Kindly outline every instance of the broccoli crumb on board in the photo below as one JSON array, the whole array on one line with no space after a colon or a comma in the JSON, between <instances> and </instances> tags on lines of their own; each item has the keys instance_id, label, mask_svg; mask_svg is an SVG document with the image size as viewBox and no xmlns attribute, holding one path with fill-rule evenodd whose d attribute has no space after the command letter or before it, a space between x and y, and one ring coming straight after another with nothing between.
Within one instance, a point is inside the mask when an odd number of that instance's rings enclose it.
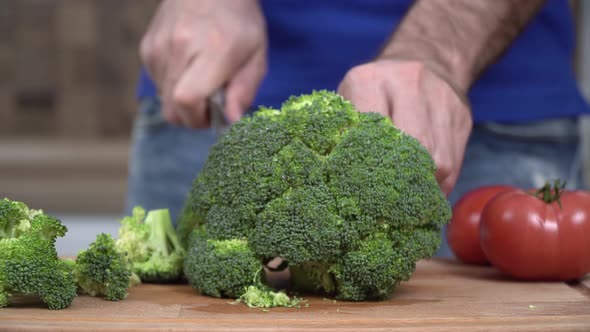
<instances>
[{"instance_id":1,"label":"broccoli crumb on board","mask_svg":"<svg viewBox=\"0 0 590 332\"><path fill-rule=\"evenodd\" d=\"M239 298L234 301L228 303L233 304L245 303L249 308L263 308L264 312L269 308L278 307L297 308L301 309L301 304L304 303L305 307L309 307L309 304L304 300L293 296L292 298L282 291L276 291L264 285L252 285L245 288L244 292L241 294Z\"/></svg>"}]
</instances>

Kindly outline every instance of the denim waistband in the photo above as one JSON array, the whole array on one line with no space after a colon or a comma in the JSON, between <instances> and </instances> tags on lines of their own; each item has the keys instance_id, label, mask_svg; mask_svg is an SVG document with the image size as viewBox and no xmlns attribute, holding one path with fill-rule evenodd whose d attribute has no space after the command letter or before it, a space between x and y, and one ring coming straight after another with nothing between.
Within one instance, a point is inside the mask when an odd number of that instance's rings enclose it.
<instances>
[{"instance_id":1,"label":"denim waistband","mask_svg":"<svg viewBox=\"0 0 590 332\"><path fill-rule=\"evenodd\" d=\"M489 122L479 123L474 125L474 131L479 133L479 131L502 136L506 138L512 138L521 140L525 140L529 139L537 141L560 142L578 141L580 136L579 121L577 117L568 117L566 118L556 118L532 121L523 123L511 123ZM161 102L158 97L142 98L140 110L141 115L138 120L142 125L156 125L166 122L161 113Z\"/></svg>"},{"instance_id":2,"label":"denim waistband","mask_svg":"<svg viewBox=\"0 0 590 332\"><path fill-rule=\"evenodd\" d=\"M532 121L524 123L508 123L488 122L474 125L474 131L481 131L502 136L506 138L512 138L522 140L528 139L537 141L558 142L571 142L578 141L580 137L579 121L577 117L570 117L566 118L560 118Z\"/></svg>"},{"instance_id":3,"label":"denim waistband","mask_svg":"<svg viewBox=\"0 0 590 332\"><path fill-rule=\"evenodd\" d=\"M142 126L146 126L164 124L166 121L161 112L161 103L159 97L152 97L148 98L144 98L140 100L139 112L138 116L136 120L136 125Z\"/></svg>"}]
</instances>

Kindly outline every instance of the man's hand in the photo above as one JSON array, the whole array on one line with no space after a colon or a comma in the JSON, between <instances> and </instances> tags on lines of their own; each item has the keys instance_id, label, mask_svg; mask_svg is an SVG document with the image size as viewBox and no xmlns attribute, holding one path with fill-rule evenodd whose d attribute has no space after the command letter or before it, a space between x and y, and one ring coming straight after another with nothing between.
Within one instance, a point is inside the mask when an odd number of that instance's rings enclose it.
<instances>
[{"instance_id":1,"label":"man's hand","mask_svg":"<svg viewBox=\"0 0 590 332\"><path fill-rule=\"evenodd\" d=\"M209 127L209 120L206 110L207 100L217 89L225 88L226 104L226 116L230 122L237 121L253 101L257 89L266 71L266 55L267 45L264 19L260 10L257 0L164 0L160 6L141 42L140 55L149 73L156 83L163 102L163 115L170 122L196 128Z\"/></svg>"},{"instance_id":2,"label":"man's hand","mask_svg":"<svg viewBox=\"0 0 590 332\"><path fill-rule=\"evenodd\" d=\"M456 90L450 83L420 62L403 60L383 59L355 67L348 72L339 86L339 93L352 102L362 112L378 112L393 119L394 124L408 134L418 139L430 152L437 166L437 179L443 191L448 194L456 183L460 170L466 145L472 126L471 114L465 98L465 92Z\"/></svg>"},{"instance_id":3,"label":"man's hand","mask_svg":"<svg viewBox=\"0 0 590 332\"><path fill-rule=\"evenodd\" d=\"M443 191L448 194L456 183L462 164L464 152L472 125L472 118L465 98L469 88L486 67L493 63L518 35L543 4L544 0L519 1L515 0L492 1L486 0L417 0L381 52L376 61L353 68L346 75L339 88L339 92L354 103L362 112L375 111L391 117L397 126L420 141L431 153L437 165L437 179Z\"/></svg>"}]
</instances>

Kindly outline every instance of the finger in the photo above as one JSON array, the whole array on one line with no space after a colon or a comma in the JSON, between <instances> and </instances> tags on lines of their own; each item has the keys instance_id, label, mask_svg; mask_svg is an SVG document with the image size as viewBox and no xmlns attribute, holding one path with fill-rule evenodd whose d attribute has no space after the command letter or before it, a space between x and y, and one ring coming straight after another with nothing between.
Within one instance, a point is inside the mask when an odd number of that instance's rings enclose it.
<instances>
[{"instance_id":1,"label":"finger","mask_svg":"<svg viewBox=\"0 0 590 332\"><path fill-rule=\"evenodd\" d=\"M259 86L267 70L266 61L266 50L261 48L253 54L251 58L236 74L229 82L226 88L226 116L229 122L232 123L239 120L240 118L252 104Z\"/></svg>"},{"instance_id":2,"label":"finger","mask_svg":"<svg viewBox=\"0 0 590 332\"><path fill-rule=\"evenodd\" d=\"M162 102L162 114L165 119L169 122L176 125L181 125L184 123L184 119L180 116L180 112L176 111L173 107L172 108L169 102Z\"/></svg>"},{"instance_id":3,"label":"finger","mask_svg":"<svg viewBox=\"0 0 590 332\"><path fill-rule=\"evenodd\" d=\"M207 113L208 108L207 107L206 96L193 102L193 104L189 106L176 106L171 108L171 112L175 113L180 119L181 124L188 128L208 128L210 124L209 117Z\"/></svg>"},{"instance_id":4,"label":"finger","mask_svg":"<svg viewBox=\"0 0 590 332\"><path fill-rule=\"evenodd\" d=\"M338 93L348 100L352 102L356 109L362 112L376 112L388 117L391 117L391 112L388 106L388 101L386 95L383 90L383 86L370 71L360 70L353 68L345 77L338 88Z\"/></svg>"},{"instance_id":5,"label":"finger","mask_svg":"<svg viewBox=\"0 0 590 332\"><path fill-rule=\"evenodd\" d=\"M190 113L191 112L184 112L176 102L173 94L178 81L190 62L182 60L177 63L171 64L166 71L165 78L161 86L160 93L162 97L162 110L165 117L171 122L179 125L182 124L188 127L194 127L194 122Z\"/></svg>"},{"instance_id":6,"label":"finger","mask_svg":"<svg viewBox=\"0 0 590 332\"><path fill-rule=\"evenodd\" d=\"M452 174L447 177L443 179L440 181L438 181L441 188L441 191L447 196L451 193L456 183L458 178L458 174Z\"/></svg>"},{"instance_id":7,"label":"finger","mask_svg":"<svg viewBox=\"0 0 590 332\"><path fill-rule=\"evenodd\" d=\"M195 58L186 71L182 75L175 87L173 93L173 98L180 111L185 114L190 113L190 117L193 127L202 128L209 126L209 121L206 112L207 98L211 95L225 83L232 73L236 71L237 67L230 56L225 56L220 59L216 52L203 52L201 56Z\"/></svg>"},{"instance_id":8,"label":"finger","mask_svg":"<svg viewBox=\"0 0 590 332\"><path fill-rule=\"evenodd\" d=\"M435 158L434 160L437 167L435 174L435 177L438 183L441 184L448 180L451 176L452 172L447 162L438 160Z\"/></svg>"},{"instance_id":9,"label":"finger","mask_svg":"<svg viewBox=\"0 0 590 332\"><path fill-rule=\"evenodd\" d=\"M418 140L431 156L436 166L435 178L444 194L448 195L452 189L457 179L458 170L455 165L455 148L444 142L453 142L446 131L448 127L434 127L424 124L429 124L433 123L427 112L413 112L412 110L429 107L423 103L419 102L417 98L403 95L393 101L393 122L408 135ZM403 112L394 110L407 110Z\"/></svg>"},{"instance_id":10,"label":"finger","mask_svg":"<svg viewBox=\"0 0 590 332\"><path fill-rule=\"evenodd\" d=\"M428 125L432 123L428 112L423 112L427 106L421 101L419 97L413 95L406 91L405 93L398 93L391 102L392 118L394 125L402 130L406 134L418 140L428 151L436 162L444 159L444 155L439 158L433 136L438 128L434 128Z\"/></svg>"},{"instance_id":11,"label":"finger","mask_svg":"<svg viewBox=\"0 0 590 332\"><path fill-rule=\"evenodd\" d=\"M448 130L438 132L438 136L433 140L433 144L434 151L432 152L432 156L437 168L435 174L436 179L440 186L442 191L446 194L450 193L457 180L461 164L460 158L458 158L458 152L457 147L453 146L452 142L457 142L454 139L454 133Z\"/></svg>"},{"instance_id":12,"label":"finger","mask_svg":"<svg viewBox=\"0 0 590 332\"><path fill-rule=\"evenodd\" d=\"M456 135L446 140L449 142L455 142L450 144L450 145L454 146L450 149L446 149L447 151L443 152L447 161L439 162L440 166L436 173L437 183L438 181L444 193L448 195L453 189L458 180L463 162L464 154L464 147L467 143L466 140L463 140Z\"/></svg>"},{"instance_id":13,"label":"finger","mask_svg":"<svg viewBox=\"0 0 590 332\"><path fill-rule=\"evenodd\" d=\"M166 24L166 18L171 15L169 8L171 3L166 1L161 3L159 7L151 21L147 31L143 37L140 43L139 55L146 70L158 87L162 82L169 57L169 42L168 38L174 25Z\"/></svg>"},{"instance_id":14,"label":"finger","mask_svg":"<svg viewBox=\"0 0 590 332\"><path fill-rule=\"evenodd\" d=\"M146 62L145 67L148 74L152 79L157 88L158 94L162 100L162 112L163 116L167 121L178 125L182 124L182 120L179 115L179 112L176 111L170 97L170 78L164 79L165 77L169 77L169 72L166 59L170 58L168 54L160 54L158 56L154 56L149 60L152 62Z\"/></svg>"},{"instance_id":15,"label":"finger","mask_svg":"<svg viewBox=\"0 0 590 332\"><path fill-rule=\"evenodd\" d=\"M175 57L179 60L169 64L168 70L166 72L166 76L162 85L161 91L163 102L163 112L168 115L172 119L177 121L173 123L182 124L187 127L194 128L198 126L198 118L195 118L194 113L183 109L184 105L179 104L174 95L177 85L183 74L190 66L191 62L191 58L183 52L179 51L179 55Z\"/></svg>"},{"instance_id":16,"label":"finger","mask_svg":"<svg viewBox=\"0 0 590 332\"><path fill-rule=\"evenodd\" d=\"M187 68L182 74L174 88L171 94L171 98L175 106L174 112L176 110L186 126L193 128L205 128L209 126L209 120L206 111L207 111L206 100L211 92L207 89L203 89L203 85L202 81L206 79L207 74L203 72L203 63L202 59L196 58Z\"/></svg>"},{"instance_id":17,"label":"finger","mask_svg":"<svg viewBox=\"0 0 590 332\"><path fill-rule=\"evenodd\" d=\"M147 32L142 39L140 46L140 57L147 73L152 79L158 90L158 93L162 99L162 112L163 116L167 121L178 125L182 123L182 120L170 101L169 94L171 82L170 78L172 73L170 69L178 71L178 66L170 66L170 60L179 57L171 46L170 37L173 31L174 25L163 23L170 14L169 8L171 3L167 2L163 2L151 21Z\"/></svg>"},{"instance_id":18,"label":"finger","mask_svg":"<svg viewBox=\"0 0 590 332\"><path fill-rule=\"evenodd\" d=\"M417 139L429 152L436 166L435 177L442 191L447 195L455 184L458 171L454 165L455 157L455 153L454 149L443 142L453 142L451 135L455 134L448 131L449 126L441 122L438 126L426 125L438 122L430 116L432 107L426 102L413 93L407 92L404 94L400 94L392 102L393 115L392 117L395 124L407 134ZM420 113L412 110L422 110Z\"/></svg>"}]
</instances>

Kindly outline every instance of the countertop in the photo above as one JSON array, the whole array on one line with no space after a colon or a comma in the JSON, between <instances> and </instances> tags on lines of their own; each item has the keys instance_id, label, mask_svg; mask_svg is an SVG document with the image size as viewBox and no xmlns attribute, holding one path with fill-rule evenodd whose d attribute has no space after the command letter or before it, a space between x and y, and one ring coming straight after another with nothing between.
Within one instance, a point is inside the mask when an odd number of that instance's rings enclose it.
<instances>
[{"instance_id":1,"label":"countertop","mask_svg":"<svg viewBox=\"0 0 590 332\"><path fill-rule=\"evenodd\" d=\"M491 267L475 267L462 265L454 261L438 259L418 262L417 270L410 281L402 283L389 300L378 302L354 302L334 301L315 296L304 296L310 306L300 308L272 308L269 312L228 303L228 299L218 299L199 295L187 285L162 285L144 284L131 289L128 298L119 302L111 302L87 296L78 296L69 309L50 311L41 306L21 305L0 309L0 331L157 331L220 331L235 330L252 331L285 330L357 331L362 329L376 331L489 331L590 331L590 279L572 284L557 282L519 282L508 279Z\"/></svg>"}]
</instances>

